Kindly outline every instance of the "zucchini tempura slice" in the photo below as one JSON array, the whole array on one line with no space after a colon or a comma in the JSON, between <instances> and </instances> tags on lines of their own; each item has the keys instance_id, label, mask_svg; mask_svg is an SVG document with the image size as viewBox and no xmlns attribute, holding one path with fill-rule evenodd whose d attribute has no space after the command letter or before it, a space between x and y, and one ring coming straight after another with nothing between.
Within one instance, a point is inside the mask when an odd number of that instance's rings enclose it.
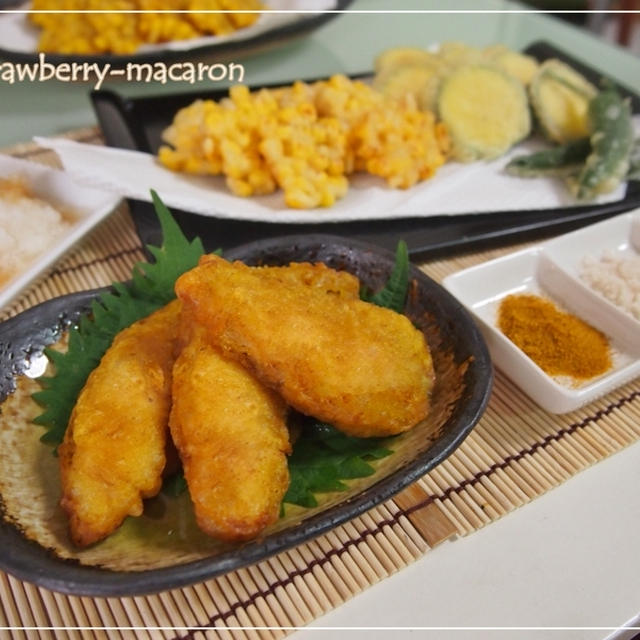
<instances>
[{"instance_id":1,"label":"zucchini tempura slice","mask_svg":"<svg viewBox=\"0 0 640 640\"><path fill-rule=\"evenodd\" d=\"M496 158L508 151L512 146L526 137L530 133L531 123L527 95L524 87L518 80L498 69L479 65L459 68L444 81L438 96L438 109L441 120L446 124L452 140L452 153L457 160L464 162Z\"/></svg>"},{"instance_id":2,"label":"zucchini tempura slice","mask_svg":"<svg viewBox=\"0 0 640 640\"><path fill-rule=\"evenodd\" d=\"M177 300L119 332L97 367L90 375L76 402L63 442L59 449L62 490L61 506L69 516L71 540L78 546L87 546L100 540L112 533L128 515L137 516L143 512L143 499L154 496L161 488L171 397L171 375L181 302Z\"/></svg>"},{"instance_id":3,"label":"zucchini tempura slice","mask_svg":"<svg viewBox=\"0 0 640 640\"><path fill-rule=\"evenodd\" d=\"M206 327L210 340L220 348L223 354L234 359L254 373L263 383L280 393L289 404L301 412L332 424L348 434L362 437L391 435L408 430L427 416L434 375L431 357L423 334L404 315L349 297L332 295L321 287L311 287L261 276L260 270L238 263L231 264L220 258L210 257L207 261L180 277L176 284L176 292L185 305L191 308L198 322Z\"/></svg>"}]
</instances>

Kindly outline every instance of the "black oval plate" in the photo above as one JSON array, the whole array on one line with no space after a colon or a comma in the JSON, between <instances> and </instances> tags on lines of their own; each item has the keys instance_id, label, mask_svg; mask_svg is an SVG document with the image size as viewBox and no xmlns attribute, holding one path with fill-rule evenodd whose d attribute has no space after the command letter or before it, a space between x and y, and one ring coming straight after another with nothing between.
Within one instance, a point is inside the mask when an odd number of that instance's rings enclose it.
<instances>
[{"instance_id":1,"label":"black oval plate","mask_svg":"<svg viewBox=\"0 0 640 640\"><path fill-rule=\"evenodd\" d=\"M0 568L22 579L53 590L75 595L116 596L150 593L195 583L253 563L305 541L362 513L389 498L436 466L457 448L482 415L489 398L493 375L491 362L485 342L467 311L449 293L413 265L410 274L413 284L405 312L426 332L433 353L448 353L456 369L461 366L460 392L449 416L439 428L438 435L411 450L408 459L385 475L373 474L370 485L361 492L290 527L216 556L170 567L132 572L110 570L61 559L48 550L23 536L15 525L4 520L0 524ZM344 269L357 275L365 285L375 289L386 281L394 263L394 256L391 252L357 241L322 235L301 235L257 241L226 252L226 259L240 259L250 264L284 264L294 261L321 261L332 267ZM65 327L79 319L102 289L74 294L51 300L30 309L0 325L0 364L3 397L14 387L14 379L26 369L30 356L58 339Z\"/></svg>"}]
</instances>

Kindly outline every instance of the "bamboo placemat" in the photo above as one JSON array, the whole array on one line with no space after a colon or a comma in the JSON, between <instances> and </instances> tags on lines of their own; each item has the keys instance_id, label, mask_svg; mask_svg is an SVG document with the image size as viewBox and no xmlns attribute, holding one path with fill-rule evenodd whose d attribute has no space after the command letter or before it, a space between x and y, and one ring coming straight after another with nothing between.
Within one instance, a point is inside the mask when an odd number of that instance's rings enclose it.
<instances>
[{"instance_id":1,"label":"bamboo placemat","mask_svg":"<svg viewBox=\"0 0 640 640\"><path fill-rule=\"evenodd\" d=\"M393 499L322 536L258 564L194 586L145 597L117 598L69 597L27 584L0 572L0 626L10 638L84 638L127 637L181 639L207 636L200 628L216 628L215 638L279 638L290 632L286 629L306 624L416 560L441 541L475 531L555 487L582 470L640 439L640 378L577 411L561 416L547 414L498 371L489 407L478 425L451 457ZM128 277L133 264L143 258L143 253L125 204L0 315L1 320L40 302L64 293L105 285ZM456 271L517 249L513 247L424 263L421 268L437 281ZM53 166L57 163L54 154L25 143L4 152ZM69 134L73 139L100 143L99 131L86 129ZM25 631L8 627L56 627L56 630ZM80 632L69 630L73 627L91 627ZM250 627L275 627L256 631ZM447 552L455 554L455 544Z\"/></svg>"}]
</instances>

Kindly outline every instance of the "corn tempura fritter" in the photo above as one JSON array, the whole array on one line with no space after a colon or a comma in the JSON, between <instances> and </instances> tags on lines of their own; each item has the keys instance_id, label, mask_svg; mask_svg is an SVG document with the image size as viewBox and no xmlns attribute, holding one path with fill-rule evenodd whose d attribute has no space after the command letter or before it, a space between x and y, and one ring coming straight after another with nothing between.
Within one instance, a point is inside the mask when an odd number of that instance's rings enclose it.
<instances>
[{"instance_id":1,"label":"corn tempura fritter","mask_svg":"<svg viewBox=\"0 0 640 640\"><path fill-rule=\"evenodd\" d=\"M156 494L161 488L161 476L165 463L165 451L171 396L171 372L174 359L173 354L181 303L177 300L120 332L88 379L76 402L63 442L59 449L62 489L61 506L69 515L71 540L78 546L87 546L100 540L114 531L128 515L141 515L143 508L142 500Z\"/></svg>"},{"instance_id":2,"label":"corn tempura fritter","mask_svg":"<svg viewBox=\"0 0 640 640\"><path fill-rule=\"evenodd\" d=\"M101 54L129 55L138 51L141 46L174 41L181 41L209 35L223 36L253 24L265 8L259 0L144 0L32 0L28 17L32 23L41 29L37 51L79 56Z\"/></svg>"}]
</instances>

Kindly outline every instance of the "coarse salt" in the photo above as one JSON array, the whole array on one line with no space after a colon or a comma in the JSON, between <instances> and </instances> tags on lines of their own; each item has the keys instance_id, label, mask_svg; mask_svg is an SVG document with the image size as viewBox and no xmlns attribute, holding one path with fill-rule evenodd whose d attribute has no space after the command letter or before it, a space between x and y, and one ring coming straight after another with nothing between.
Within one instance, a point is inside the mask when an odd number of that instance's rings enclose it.
<instances>
[{"instance_id":1,"label":"coarse salt","mask_svg":"<svg viewBox=\"0 0 640 640\"><path fill-rule=\"evenodd\" d=\"M640 321L640 254L624 254L614 251L606 250L599 257L587 256L582 261L580 276L589 286L636 319Z\"/></svg>"},{"instance_id":2,"label":"coarse salt","mask_svg":"<svg viewBox=\"0 0 640 640\"><path fill-rule=\"evenodd\" d=\"M32 195L24 182L18 178L4 180L0 179L0 284L4 283L21 271L55 244L56 240L71 227L71 222L65 214L49 203Z\"/></svg>"}]
</instances>

